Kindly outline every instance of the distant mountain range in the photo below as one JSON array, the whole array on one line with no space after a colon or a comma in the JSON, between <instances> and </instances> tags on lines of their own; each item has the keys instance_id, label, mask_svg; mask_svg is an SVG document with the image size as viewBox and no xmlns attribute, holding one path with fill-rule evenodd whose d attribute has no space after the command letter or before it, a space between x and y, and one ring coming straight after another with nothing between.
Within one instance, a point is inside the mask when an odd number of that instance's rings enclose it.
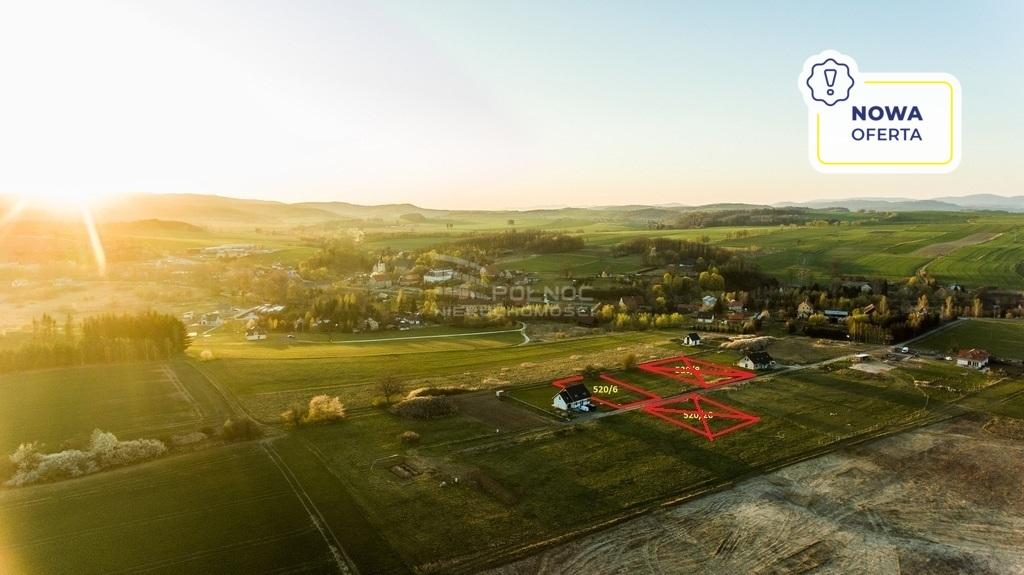
<instances>
[{"instance_id":1,"label":"distant mountain range","mask_svg":"<svg viewBox=\"0 0 1024 575\"><path fill-rule=\"evenodd\" d=\"M1024 195L1007 197L991 194L976 194L964 196L953 196L922 200L903 198L858 198L834 200L816 200L808 202L785 202L774 205L781 207L805 207L817 209L824 209L832 207L840 207L852 210L905 211L958 211L993 210L1024 213Z\"/></svg>"},{"instance_id":2,"label":"distant mountain range","mask_svg":"<svg viewBox=\"0 0 1024 575\"><path fill-rule=\"evenodd\" d=\"M602 220L668 220L679 214L696 210L722 211L776 207L796 207L825 210L833 208L890 212L929 211L952 212L995 210L1024 213L1024 196L1007 197L989 194L978 194L959 197L944 197L922 200L903 198L860 198L777 203L773 206L749 204L726 203L691 206L676 204L545 208L516 210L442 210L423 208L410 204L362 205L344 202L309 202L293 203L192 194L133 194L115 197L94 210L96 219L102 222L125 222L145 220L172 220L213 227L311 225L342 220L379 221L414 220L408 216L415 214L436 221L479 214L513 219L522 217L595 219ZM31 208L23 215L30 219L52 219L59 216ZM0 217L11 206L11 197L0 196Z\"/></svg>"}]
</instances>

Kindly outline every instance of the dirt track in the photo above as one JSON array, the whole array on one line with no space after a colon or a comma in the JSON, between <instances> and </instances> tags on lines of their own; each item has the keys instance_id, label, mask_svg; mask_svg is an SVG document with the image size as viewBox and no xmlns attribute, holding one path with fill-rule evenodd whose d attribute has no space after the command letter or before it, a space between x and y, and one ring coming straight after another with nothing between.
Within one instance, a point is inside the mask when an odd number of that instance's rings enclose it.
<instances>
[{"instance_id":1,"label":"dirt track","mask_svg":"<svg viewBox=\"0 0 1024 575\"><path fill-rule=\"evenodd\" d=\"M1024 442L990 435L978 423L962 420L913 431L868 445L823 456L744 483L734 489L642 517L489 572L495 575L538 573L731 573L1019 573L1024 572Z\"/></svg>"}]
</instances>

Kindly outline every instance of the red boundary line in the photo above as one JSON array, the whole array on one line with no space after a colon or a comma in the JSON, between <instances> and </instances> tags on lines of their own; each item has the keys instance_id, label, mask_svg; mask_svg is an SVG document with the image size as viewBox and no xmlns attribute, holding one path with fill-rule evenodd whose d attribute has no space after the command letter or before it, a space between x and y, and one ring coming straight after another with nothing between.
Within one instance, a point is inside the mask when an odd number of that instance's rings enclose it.
<instances>
[{"instance_id":1,"label":"red boundary line","mask_svg":"<svg viewBox=\"0 0 1024 575\"><path fill-rule=\"evenodd\" d=\"M694 392L679 397L665 398L643 388L620 380L606 374L599 374L601 380L617 385L649 398L622 404L602 398L592 396L590 400L617 410L640 407L644 412L678 427L702 436L711 441L759 422L760 417L742 411ZM695 383L702 388L707 389L754 378L754 373L709 362L694 360L684 355L641 363L638 367L647 372L687 383ZM552 380L552 385L560 389L584 380L583 374ZM714 418L739 420L735 424L719 430L712 430L708 420ZM672 415L695 415L701 422L700 429ZM725 376L725 380L708 383L704 376L707 371L714 376ZM691 403L695 409L670 408L665 406ZM711 411L705 410L703 404L708 404L718 409ZM670 368L665 365L680 363L684 366ZM680 374L679 369L687 369L686 376Z\"/></svg>"},{"instance_id":2,"label":"red boundary line","mask_svg":"<svg viewBox=\"0 0 1024 575\"><path fill-rule=\"evenodd\" d=\"M751 372L718 364L693 359L684 355L641 363L637 366L644 371L686 383L693 383L705 389L726 385L753 378L755 374ZM709 382L705 375L725 378L718 381ZM668 367L669 364L678 364L673 367ZM684 371L685 375L679 372ZM682 366L678 366L681 362Z\"/></svg>"},{"instance_id":3,"label":"red boundary line","mask_svg":"<svg viewBox=\"0 0 1024 575\"><path fill-rule=\"evenodd\" d=\"M739 410L696 393L691 394L655 405L645 407L644 411L665 421L704 436L710 441L754 424L761 420L758 416L746 413ZM699 429L679 419L667 414L691 414L696 415L704 429ZM713 418L739 420L734 424L718 430L712 430L708 420ZM691 403L695 409L671 409L664 406ZM706 411L703 404L709 404L718 409L714 411Z\"/></svg>"}]
</instances>

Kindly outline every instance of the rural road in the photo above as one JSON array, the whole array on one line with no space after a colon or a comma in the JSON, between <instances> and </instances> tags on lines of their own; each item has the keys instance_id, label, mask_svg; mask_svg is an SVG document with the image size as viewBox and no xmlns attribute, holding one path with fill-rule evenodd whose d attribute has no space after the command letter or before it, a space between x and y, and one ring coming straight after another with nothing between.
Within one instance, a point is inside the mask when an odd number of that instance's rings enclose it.
<instances>
[{"instance_id":1,"label":"rural road","mask_svg":"<svg viewBox=\"0 0 1024 575\"><path fill-rule=\"evenodd\" d=\"M400 341L407 340L419 340L448 338L469 337L485 335L491 335L507 333L520 333L524 338L523 344L529 343L530 339L525 333L526 325L524 322L519 322L522 324L520 328L513 329L451 334L442 334L422 336L412 336L380 338L373 338L356 340L328 341L329 342L300 339L291 340L302 343L326 344L351 344Z\"/></svg>"}]
</instances>

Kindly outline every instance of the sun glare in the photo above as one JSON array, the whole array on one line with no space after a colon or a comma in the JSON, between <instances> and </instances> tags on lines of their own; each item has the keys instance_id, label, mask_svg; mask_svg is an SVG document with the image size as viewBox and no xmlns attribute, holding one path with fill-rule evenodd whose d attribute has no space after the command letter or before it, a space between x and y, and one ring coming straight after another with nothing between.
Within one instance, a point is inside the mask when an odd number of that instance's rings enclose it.
<instances>
[{"instance_id":1,"label":"sun glare","mask_svg":"<svg viewBox=\"0 0 1024 575\"><path fill-rule=\"evenodd\" d=\"M38 209L54 212L79 212L82 206L93 206L106 197L107 194L77 189L66 189L64 190L49 190L20 195L20 199L29 205Z\"/></svg>"},{"instance_id":2,"label":"sun glare","mask_svg":"<svg viewBox=\"0 0 1024 575\"><path fill-rule=\"evenodd\" d=\"M5 213L0 214L0 237L4 236L6 231L26 210L33 209L61 217L68 216L81 219L86 231L99 275L106 276L106 257L103 243L91 209L103 198L104 194L86 193L72 190L56 193L23 194L15 198Z\"/></svg>"}]
</instances>

